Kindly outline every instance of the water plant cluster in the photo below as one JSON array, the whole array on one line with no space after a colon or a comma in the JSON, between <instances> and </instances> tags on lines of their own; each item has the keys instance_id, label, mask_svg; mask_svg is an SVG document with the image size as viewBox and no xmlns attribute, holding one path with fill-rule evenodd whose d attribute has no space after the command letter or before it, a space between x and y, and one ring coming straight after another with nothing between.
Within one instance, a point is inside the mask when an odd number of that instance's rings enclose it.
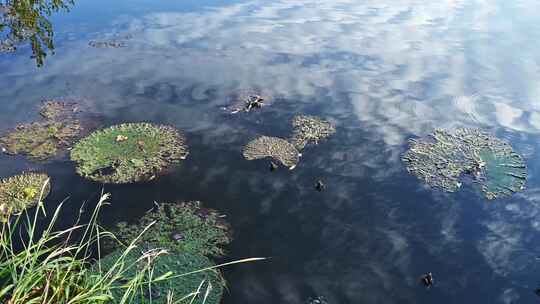
<instances>
[{"instance_id":1,"label":"water plant cluster","mask_svg":"<svg viewBox=\"0 0 540 304\"><path fill-rule=\"evenodd\" d=\"M336 132L335 126L330 122L314 116L303 115L299 115L294 117L292 121L293 129L292 142L299 151L303 150L308 143L318 144L322 140L326 139L332 135Z\"/></svg>"},{"instance_id":2,"label":"water plant cluster","mask_svg":"<svg viewBox=\"0 0 540 304\"><path fill-rule=\"evenodd\" d=\"M435 130L428 138L410 139L410 149L402 156L408 171L430 186L439 188L449 192L455 192L462 186L464 178L468 177L478 184L487 199L493 199L511 194L524 188L527 178L527 172L525 163L522 157L514 151L508 143L491 135L476 129L469 129L461 128L452 133L439 129Z\"/></svg>"},{"instance_id":3,"label":"water plant cluster","mask_svg":"<svg viewBox=\"0 0 540 304\"><path fill-rule=\"evenodd\" d=\"M289 143L287 140L275 137L261 136L247 143L243 150L243 157L248 160L263 159L269 157L279 162L290 169L294 169L299 161L300 154L293 144Z\"/></svg>"},{"instance_id":4,"label":"water plant cluster","mask_svg":"<svg viewBox=\"0 0 540 304\"><path fill-rule=\"evenodd\" d=\"M43 103L40 113L44 119L37 121L19 125L10 131L0 137L0 145L5 153L16 155L17 154L26 156L33 160L45 161L58 156L65 152L76 140L82 136L84 128L82 126L80 121L77 117L77 109L75 104L54 100L50 100Z\"/></svg>"},{"instance_id":5,"label":"water plant cluster","mask_svg":"<svg viewBox=\"0 0 540 304\"><path fill-rule=\"evenodd\" d=\"M0 180L0 221L4 222L8 220L11 215L18 213L30 207L37 205L38 202L46 198L50 191L50 183L47 182L49 178L47 174L41 173L23 173Z\"/></svg>"},{"instance_id":6,"label":"water plant cluster","mask_svg":"<svg viewBox=\"0 0 540 304\"><path fill-rule=\"evenodd\" d=\"M103 48L122 48L127 46L127 41L133 38L131 34L121 34L109 39L99 40L93 40L89 41L88 45L91 47L100 49Z\"/></svg>"},{"instance_id":7,"label":"water plant cluster","mask_svg":"<svg viewBox=\"0 0 540 304\"><path fill-rule=\"evenodd\" d=\"M216 211L203 208L200 202L184 202L173 204L156 204L155 210L146 214L136 225L119 224L114 232L118 237L108 232L99 233L100 227L95 222L90 224L97 234L75 247L66 241L60 248L45 248L44 244L62 236L70 237L72 230L51 234L50 230L36 242L36 251L24 251L28 256L20 256L11 247L12 238L1 239L0 247L7 250L0 257L0 263L20 263L15 259L45 258L40 267L53 267L51 271L36 269L35 284L27 277L2 279L2 275L10 275L9 271L19 271L14 267L6 268L5 272L0 271L0 289L7 287L0 294L0 300L11 304L32 302L44 303L173 303L219 303L223 292L224 281L215 264L209 258L224 255L223 247L231 241L228 225ZM147 123L126 123L95 131L73 145L75 138L80 138L80 132L71 132L68 137L63 130L77 124L79 109L76 104L57 100L49 100L44 103L40 111L43 120L20 126L3 136L0 140L6 153L27 155L33 161L46 160L72 147L70 155L72 160L77 163L77 173L94 181L109 183L127 183L151 180L168 168L186 158L188 153L183 134L172 127ZM14 228L11 223L17 223L26 215L23 211L41 202L51 192L47 174L25 173L4 179L0 183L0 216L5 224L3 232ZM101 242L110 253L92 266L87 253ZM74 255L64 260L58 250L65 253L84 252L81 256ZM64 295L62 288L71 288ZM84 226L76 225L73 230ZM55 276L53 281L47 276ZM34 227L35 223L26 226Z\"/></svg>"},{"instance_id":8,"label":"water plant cluster","mask_svg":"<svg viewBox=\"0 0 540 304\"><path fill-rule=\"evenodd\" d=\"M239 90L229 98L230 105L223 108L227 111L232 114L243 112L247 113L253 110L259 109L270 104L273 100L272 96L263 93L257 89L248 89L244 90Z\"/></svg>"},{"instance_id":9,"label":"water plant cluster","mask_svg":"<svg viewBox=\"0 0 540 304\"><path fill-rule=\"evenodd\" d=\"M98 266L102 269L111 269L119 260L128 265L134 265L125 270L119 279L112 284L111 293L112 298L111 303L120 303L125 294L125 290L121 286L128 282L136 281L140 276L141 270L147 268L151 269L152 277L156 278L150 289L144 288L135 289L128 303L135 304L151 303L160 304L176 303L209 304L219 304L223 293L225 282L219 273L211 268L217 266L206 257L177 251L171 252L158 249L156 250L148 250L145 256L132 251L125 255L123 250L118 250L101 259ZM98 279L101 273L96 265L93 269L95 275ZM163 277L170 277L165 280L159 280ZM204 269L208 270L196 272ZM174 274L178 275L173 278Z\"/></svg>"},{"instance_id":10,"label":"water plant cluster","mask_svg":"<svg viewBox=\"0 0 540 304\"><path fill-rule=\"evenodd\" d=\"M254 261L260 259L246 259L218 265L213 264L207 257L186 252L174 252L161 248L151 248L146 244L140 242L140 238L150 226L146 227L131 241L108 256L95 261L90 253L97 248L100 257L99 245L103 239L111 239L115 236L102 228L97 221L102 208L107 202L109 195L105 194L100 199L87 224L82 223L78 220L72 227L62 230L55 229L63 204L60 204L52 214L48 215L49 224L43 229L39 229L38 222L46 216L43 205L39 204L37 210L33 214L21 213L15 216L12 221L2 222L0 237L0 303L11 304L50 303L91 304L164 303L176 303L219 304L225 282L215 269L228 265ZM16 248L21 242L25 245L23 250Z\"/></svg>"},{"instance_id":11,"label":"water plant cluster","mask_svg":"<svg viewBox=\"0 0 540 304\"><path fill-rule=\"evenodd\" d=\"M73 148L71 152L71 159L77 163L77 172L82 176L98 182L109 183L128 183L152 180L165 169L175 164L186 158L188 153L184 136L177 130L171 127L162 125L155 125L148 123L125 123L96 131L79 141Z\"/></svg>"},{"instance_id":12,"label":"water plant cluster","mask_svg":"<svg viewBox=\"0 0 540 304\"><path fill-rule=\"evenodd\" d=\"M156 204L154 208L140 219L136 224L129 225L124 222L118 224L116 230L118 239L121 243L126 244L137 237L142 227L151 226L140 239L141 242L149 246L166 248L172 251L179 252L187 252L199 255L214 257L219 257L224 255L224 246L230 243L231 239L228 225L221 215L216 211L211 209L203 208L201 202L195 201L189 202L167 203Z\"/></svg>"},{"instance_id":13,"label":"water plant cluster","mask_svg":"<svg viewBox=\"0 0 540 304\"><path fill-rule=\"evenodd\" d=\"M258 137L246 144L243 150L243 155L245 159L250 160L270 158L293 170L298 163L301 155L300 151L304 149L308 143L318 144L322 140L327 138L336 132L334 125L327 121L314 116L300 115L294 117L292 122L293 132L291 139L288 140L276 137L262 136Z\"/></svg>"},{"instance_id":14,"label":"water plant cluster","mask_svg":"<svg viewBox=\"0 0 540 304\"><path fill-rule=\"evenodd\" d=\"M106 247L116 249L113 253L101 259L101 267L107 268L108 264L116 260L122 253L121 245L126 246L133 240L138 238L141 245L148 251L165 250L166 254L161 258L157 259L153 268L155 276L160 276L170 272L177 273L187 273L195 270L216 267L209 257L224 256L223 246L227 245L231 240L228 225L215 210L203 208L200 202L182 202L170 204L158 204L135 224L119 223L114 231L119 243L113 242L106 243ZM219 272L212 270L194 275L179 277L176 281L156 282L151 292L142 291L134 298L143 298L152 299L153 303L168 303L167 298L172 294L181 295L193 301L192 303L219 303L222 295L225 282ZM125 273L125 278L129 280L136 275L135 271ZM127 260L137 261L137 254L127 255ZM145 233L141 235L141 230L147 227ZM131 303L143 303L136 300ZM199 296L193 296L195 292Z\"/></svg>"}]
</instances>

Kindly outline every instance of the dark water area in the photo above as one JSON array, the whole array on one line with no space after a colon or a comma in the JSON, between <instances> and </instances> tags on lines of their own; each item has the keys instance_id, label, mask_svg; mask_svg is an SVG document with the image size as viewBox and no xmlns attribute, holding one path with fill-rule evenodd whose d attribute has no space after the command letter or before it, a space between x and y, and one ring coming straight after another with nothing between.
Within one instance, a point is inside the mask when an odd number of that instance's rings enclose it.
<instances>
[{"instance_id":1,"label":"dark water area","mask_svg":"<svg viewBox=\"0 0 540 304\"><path fill-rule=\"evenodd\" d=\"M45 97L84 96L92 112L101 115L104 126L125 122L145 121L171 125L184 131L190 151L189 157L171 172L151 182L126 185L103 185L80 178L68 159L41 164L18 157L0 155L0 178L30 170L47 171L54 185L46 203L50 212L66 197L60 225L72 225L84 201L90 211L102 190L113 195L101 218L108 227L120 221L135 221L157 202L199 200L226 215L235 235L224 261L248 257L272 257L264 262L232 266L222 270L229 284L222 303L304 303L310 296L323 295L332 303L538 303L534 289L540 286L540 187L538 176L540 117L540 2L531 0L355 1L351 0L203 1L77 1L69 13L59 12L50 18L55 30L55 54L46 57L43 67L37 68L29 45L23 45L14 53L0 55L0 131L37 118L37 109ZM475 187L467 185L454 194L427 188L417 178L408 174L401 160L409 138L425 136L435 128L477 127L508 140L527 162L529 178L525 192L487 202ZM245 161L242 156L242 147L257 135L287 137L291 131L290 120L297 114L317 115L335 123L337 134L317 146L306 147L297 169L269 171L267 161ZM273 104L256 112L230 115L221 109L238 89L261 88L275 97ZM129 33L125 48L92 48L87 43L93 39L105 39ZM436 283L428 290L418 283L419 275L432 271ZM318 179L324 180L327 190L318 193L313 186Z\"/></svg>"}]
</instances>

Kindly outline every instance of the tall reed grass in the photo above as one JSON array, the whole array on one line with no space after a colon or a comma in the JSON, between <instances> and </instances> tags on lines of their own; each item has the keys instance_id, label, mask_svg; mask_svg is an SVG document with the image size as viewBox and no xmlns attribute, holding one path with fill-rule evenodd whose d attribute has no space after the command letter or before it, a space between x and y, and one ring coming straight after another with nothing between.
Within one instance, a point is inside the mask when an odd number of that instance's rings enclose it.
<instances>
[{"instance_id":1,"label":"tall reed grass","mask_svg":"<svg viewBox=\"0 0 540 304\"><path fill-rule=\"evenodd\" d=\"M154 284L183 277L229 265L261 260L265 258L254 258L239 260L185 273L175 273L169 272L156 277L153 270L154 261L169 252L165 249L156 248L142 252L135 262L125 258L134 251L141 252L137 242L153 223L143 229L137 237L124 247L122 253L108 269L103 269L99 261L95 262L91 255L96 250L101 257L100 239L105 238L117 239L114 235L101 227L98 223L98 216L103 206L107 204L109 194L102 194L87 224L81 224L81 215L72 227L58 231L54 229L64 202L57 207L48 224L42 231L37 231L39 217L46 214L40 194L37 210L31 216L27 211L14 215L2 225L0 233L0 304L91 304L112 303L125 304L132 303L137 297L137 303L151 303L152 299L140 299L145 290L150 292ZM193 303L194 299L206 295L208 291L199 289L185 295L167 294L167 304ZM136 275L127 279L122 275L136 267ZM121 297L113 297L118 294L120 288ZM17 248L16 244L22 244L22 248ZM42 188L43 195L46 184Z\"/></svg>"}]
</instances>

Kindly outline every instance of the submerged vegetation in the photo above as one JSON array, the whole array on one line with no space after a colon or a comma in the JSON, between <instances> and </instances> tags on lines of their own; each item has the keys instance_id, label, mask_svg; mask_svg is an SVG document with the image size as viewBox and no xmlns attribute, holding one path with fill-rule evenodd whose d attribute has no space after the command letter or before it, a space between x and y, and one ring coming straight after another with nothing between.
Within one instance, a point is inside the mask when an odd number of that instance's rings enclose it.
<instances>
[{"instance_id":1,"label":"submerged vegetation","mask_svg":"<svg viewBox=\"0 0 540 304\"><path fill-rule=\"evenodd\" d=\"M230 244L231 239L228 225L219 214L215 210L203 208L200 202L181 202L183 203L165 204L156 204L154 209L141 218L137 224L128 225L125 223L118 224L116 234L118 238L122 243L127 244L138 235L141 229L154 223L141 238L141 242L148 246L157 247L162 247L175 252L186 252L199 255L218 257L224 255L223 246Z\"/></svg>"},{"instance_id":2,"label":"submerged vegetation","mask_svg":"<svg viewBox=\"0 0 540 304\"><path fill-rule=\"evenodd\" d=\"M243 153L244 159L251 160L269 158L274 159L290 169L294 169L299 161L300 154L293 144L289 143L287 140L275 137L261 136L251 141L244 147Z\"/></svg>"},{"instance_id":3,"label":"submerged vegetation","mask_svg":"<svg viewBox=\"0 0 540 304\"><path fill-rule=\"evenodd\" d=\"M155 125L148 123L127 123L109 127L95 132L79 141L71 151L71 159L78 163L77 172L81 175L92 180L105 183L127 183L152 180L158 174L170 166L178 163L187 157L188 152L184 137L179 131L169 126Z\"/></svg>"},{"instance_id":4,"label":"submerged vegetation","mask_svg":"<svg viewBox=\"0 0 540 304\"><path fill-rule=\"evenodd\" d=\"M50 191L49 177L45 174L41 173L22 173L24 174L17 175L0 180L0 220L4 221L8 219L10 215L21 212L27 208L34 206L41 200L45 199L48 195Z\"/></svg>"},{"instance_id":5,"label":"submerged vegetation","mask_svg":"<svg viewBox=\"0 0 540 304\"><path fill-rule=\"evenodd\" d=\"M526 166L521 156L515 152L507 142L475 129L457 129L453 134L444 130L436 129L429 138L410 141L410 149L404 154L403 159L407 166L407 170L429 185L450 192L456 191L461 187L463 177L468 176L478 183L487 199L494 199L498 197L509 195L524 188L527 178Z\"/></svg>"},{"instance_id":6,"label":"submerged vegetation","mask_svg":"<svg viewBox=\"0 0 540 304\"><path fill-rule=\"evenodd\" d=\"M68 103L56 100L49 100L44 103L40 111L45 120L41 121L18 125L15 129L8 132L0 138L0 145L5 153L13 155L24 155L33 160L40 161L48 160L58 156L67 150L82 134L84 129L76 115L78 110L74 103Z\"/></svg>"},{"instance_id":7,"label":"submerged vegetation","mask_svg":"<svg viewBox=\"0 0 540 304\"><path fill-rule=\"evenodd\" d=\"M294 117L292 123L294 129L293 131L292 142L298 150L304 149L307 144L310 143L318 144L322 140L326 139L332 135L336 132L334 125L327 121L314 116L300 115Z\"/></svg>"}]
</instances>

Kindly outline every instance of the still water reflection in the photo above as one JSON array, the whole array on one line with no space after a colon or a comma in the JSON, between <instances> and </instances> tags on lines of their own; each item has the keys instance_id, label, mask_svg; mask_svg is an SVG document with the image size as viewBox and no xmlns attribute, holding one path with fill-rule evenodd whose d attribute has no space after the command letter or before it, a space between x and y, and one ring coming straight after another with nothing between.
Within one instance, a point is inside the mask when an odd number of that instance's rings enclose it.
<instances>
[{"instance_id":1,"label":"still water reflection","mask_svg":"<svg viewBox=\"0 0 540 304\"><path fill-rule=\"evenodd\" d=\"M34 58L37 66L42 66L46 55L54 51L54 33L53 26L49 19L52 14L61 10L66 11L74 4L73 0L59 0L49 1L45 0L17 1L8 0L0 2L0 53L8 53L15 52L20 45L26 43L30 45L32 53L32 58Z\"/></svg>"},{"instance_id":2,"label":"still water reflection","mask_svg":"<svg viewBox=\"0 0 540 304\"><path fill-rule=\"evenodd\" d=\"M56 55L48 57L43 68L37 69L28 56L29 50L0 55L1 103L0 128L5 129L30 119L29 110L37 108L42 98L69 95L86 96L93 111L105 116L106 124L128 121L147 121L171 124L185 131L192 153L180 169L150 184L105 187L114 197L104 219L109 223L140 217L153 201L200 200L226 214L235 231L229 257L273 256L269 262L225 269L230 288L223 303L301 303L311 296L324 295L333 303L535 303L539 269L540 191L537 166L540 123L540 43L539 2L530 0L357 1L353 0L197 1L131 1L84 1L74 6L70 14L53 15ZM471 188L451 195L428 189L407 173L400 161L409 137L426 135L436 128L479 127L509 141L529 164L529 188L520 194L488 203ZM321 116L337 124L337 135L315 148L307 148L296 170L268 172L267 163L243 161L240 148L256 135L287 136L293 116L301 113ZM94 200L102 187L76 177L71 162L36 164L0 155L0 175L5 176L29 169L47 169L55 182L49 206L71 194L71 213L76 214L82 200ZM232 116L220 110L236 90L260 88L277 97L274 103L258 112ZM127 34L130 38L122 48L91 48L88 41L110 39ZM418 285L418 276L430 270L434 274L435 286L428 291ZM320 194L312 186L322 178L328 189Z\"/></svg>"}]
</instances>

